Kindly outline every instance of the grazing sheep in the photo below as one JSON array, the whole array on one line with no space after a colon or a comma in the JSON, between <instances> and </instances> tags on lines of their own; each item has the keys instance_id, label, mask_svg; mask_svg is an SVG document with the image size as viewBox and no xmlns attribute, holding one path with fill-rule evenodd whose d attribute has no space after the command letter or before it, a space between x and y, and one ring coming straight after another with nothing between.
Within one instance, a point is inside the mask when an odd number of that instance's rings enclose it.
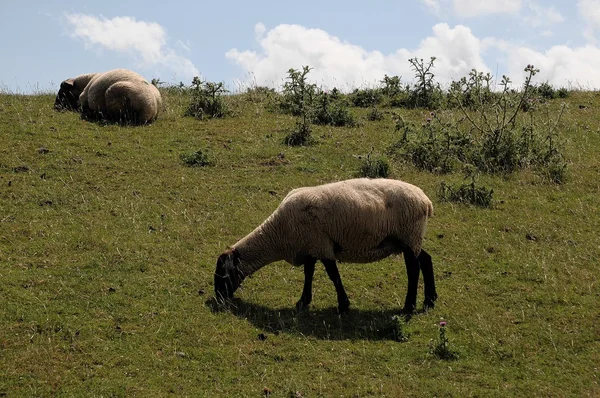
<instances>
[{"instance_id":1,"label":"grazing sheep","mask_svg":"<svg viewBox=\"0 0 600 398\"><path fill-rule=\"evenodd\" d=\"M220 301L231 298L244 279L269 263L282 260L298 266L303 265L305 277L303 292L296 306L299 311L308 307L312 299L312 283L316 260L321 260L337 291L338 309L341 314L348 309L350 304L339 274L336 261L367 264L403 252L408 276L408 288L403 312L412 313L416 308L417 289L420 269L424 278L424 308L432 308L437 297L431 256L422 249L427 220L433 213L432 203L420 188L402 181L387 179L369 179L361 178L332 183L319 186L294 189L283 200L275 211L258 227L227 250L218 258L214 280L216 298Z\"/></svg>"},{"instance_id":2,"label":"grazing sheep","mask_svg":"<svg viewBox=\"0 0 600 398\"><path fill-rule=\"evenodd\" d=\"M62 82L58 93L55 100L54 108L57 110L67 110L80 111L80 106L79 97L92 78L97 74L95 73L78 75L77 77L68 79Z\"/></svg>"},{"instance_id":3,"label":"grazing sheep","mask_svg":"<svg viewBox=\"0 0 600 398\"><path fill-rule=\"evenodd\" d=\"M77 107L70 108L80 110L87 118L103 118L114 121L124 121L141 124L150 122L156 119L162 105L162 98L157 88L135 72L124 69L116 69L107 72L80 76L74 79L75 83L78 79L86 85L80 90L80 84L70 85L68 80L62 83L55 105L55 109L58 103L64 103L64 97L72 103L74 98L79 94Z\"/></svg>"}]
</instances>

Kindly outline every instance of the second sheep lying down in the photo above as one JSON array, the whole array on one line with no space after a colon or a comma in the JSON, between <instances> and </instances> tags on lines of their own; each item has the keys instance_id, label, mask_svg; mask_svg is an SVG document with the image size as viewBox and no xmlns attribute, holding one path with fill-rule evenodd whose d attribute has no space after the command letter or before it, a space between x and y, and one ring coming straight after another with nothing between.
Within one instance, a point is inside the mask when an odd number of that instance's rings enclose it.
<instances>
[{"instance_id":1,"label":"second sheep lying down","mask_svg":"<svg viewBox=\"0 0 600 398\"><path fill-rule=\"evenodd\" d=\"M355 263L368 263L380 260L393 254L403 253L408 276L408 288L403 312L411 313L415 310L419 275L421 270L424 278L424 308L432 308L437 297L431 256L422 249L427 220L433 213L432 203L420 188L405 182L389 179L353 179L319 186L294 189L283 200L277 209L258 227L227 250L218 258L214 280L216 297L220 301L231 298L244 279L266 265L281 259L298 266L303 265L305 277L303 292L296 306L298 310L307 309L312 299L312 283L316 260L321 260L336 289L339 313L346 311L350 304L339 274L336 261Z\"/></svg>"},{"instance_id":2,"label":"second sheep lying down","mask_svg":"<svg viewBox=\"0 0 600 398\"><path fill-rule=\"evenodd\" d=\"M162 104L161 95L157 88L137 73L126 69L117 69L106 72L82 75L75 78L66 80L62 83L55 102L55 109L65 109L80 110L85 117L96 119L105 119L120 122L129 122L139 124L149 123L157 118Z\"/></svg>"}]
</instances>

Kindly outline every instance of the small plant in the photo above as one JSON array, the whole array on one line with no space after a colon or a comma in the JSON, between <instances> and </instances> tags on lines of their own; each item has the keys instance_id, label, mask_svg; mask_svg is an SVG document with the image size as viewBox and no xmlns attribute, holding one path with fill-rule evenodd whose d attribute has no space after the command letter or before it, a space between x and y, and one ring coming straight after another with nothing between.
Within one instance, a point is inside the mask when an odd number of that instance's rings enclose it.
<instances>
[{"instance_id":1,"label":"small plant","mask_svg":"<svg viewBox=\"0 0 600 398\"><path fill-rule=\"evenodd\" d=\"M331 95L326 92L320 92L317 97L315 102L314 117L314 123L321 125L342 126L355 127L356 123L348 108L346 101L338 95Z\"/></svg>"},{"instance_id":2,"label":"small plant","mask_svg":"<svg viewBox=\"0 0 600 398\"><path fill-rule=\"evenodd\" d=\"M384 113L380 110L379 110L376 105L372 106L367 114L367 119L370 121L380 121L384 119Z\"/></svg>"},{"instance_id":3,"label":"small plant","mask_svg":"<svg viewBox=\"0 0 600 398\"><path fill-rule=\"evenodd\" d=\"M491 207L493 198L493 189L487 188L483 186L477 186L478 172L474 167L468 167L466 178L470 178L472 182L452 187L444 182L441 183L439 193L440 199L444 201L468 204L480 207L487 208Z\"/></svg>"},{"instance_id":4,"label":"small plant","mask_svg":"<svg viewBox=\"0 0 600 398\"><path fill-rule=\"evenodd\" d=\"M224 118L228 113L227 106L223 100L222 95L227 92L222 82L217 83L209 82L204 82L198 77L194 77L190 91L191 97L190 103L185 113L185 116L191 116L198 119L203 120L206 118Z\"/></svg>"},{"instance_id":5,"label":"small plant","mask_svg":"<svg viewBox=\"0 0 600 398\"><path fill-rule=\"evenodd\" d=\"M287 110L293 115L298 117L295 128L284 138L284 144L291 146L301 146L313 144L311 133L312 129L311 124L314 116L313 101L317 91L316 85L307 83L307 76L311 69L310 67L304 66L302 72L296 70L292 68L288 70L288 77L289 81L284 84L282 108Z\"/></svg>"},{"instance_id":6,"label":"small plant","mask_svg":"<svg viewBox=\"0 0 600 398\"><path fill-rule=\"evenodd\" d=\"M414 58L408 59L414 72L417 83L411 91L407 106L408 105L412 107L420 107L430 109L435 109L439 107L442 95L442 91L438 84L436 84L434 78L435 76L432 71L436 57L431 57L429 62L425 63L423 59Z\"/></svg>"},{"instance_id":7,"label":"small plant","mask_svg":"<svg viewBox=\"0 0 600 398\"><path fill-rule=\"evenodd\" d=\"M557 90L557 94L558 98L559 98L563 99L568 97L569 93L568 89L564 87L562 87Z\"/></svg>"},{"instance_id":8,"label":"small plant","mask_svg":"<svg viewBox=\"0 0 600 398\"><path fill-rule=\"evenodd\" d=\"M381 82L382 86L381 90L383 94L390 98L396 97L398 95L402 92L401 79L399 76L394 76L390 77L386 74Z\"/></svg>"},{"instance_id":9,"label":"small plant","mask_svg":"<svg viewBox=\"0 0 600 398\"><path fill-rule=\"evenodd\" d=\"M390 167L388 161L382 156L374 157L372 156L374 149L364 158L359 171L358 174L359 177L376 178L387 178L389 174Z\"/></svg>"},{"instance_id":10,"label":"small plant","mask_svg":"<svg viewBox=\"0 0 600 398\"><path fill-rule=\"evenodd\" d=\"M307 76L312 69L308 66L303 66L302 71L291 68L288 71L287 81L284 83L281 102L279 106L282 112L290 114L294 116L307 116L311 111L313 105L313 101L317 94L317 85L308 82Z\"/></svg>"},{"instance_id":11,"label":"small plant","mask_svg":"<svg viewBox=\"0 0 600 398\"><path fill-rule=\"evenodd\" d=\"M257 103L267 103L273 100L277 95L277 94L273 88L262 86L253 86L255 87L250 87L246 89L245 98L246 96L247 101Z\"/></svg>"},{"instance_id":12,"label":"small plant","mask_svg":"<svg viewBox=\"0 0 600 398\"><path fill-rule=\"evenodd\" d=\"M438 339L430 341L430 353L443 360L453 360L458 359L458 355L455 351L451 350L449 340L446 334L446 328L447 324L444 320L439 323L439 335Z\"/></svg>"},{"instance_id":13,"label":"small plant","mask_svg":"<svg viewBox=\"0 0 600 398\"><path fill-rule=\"evenodd\" d=\"M312 145L314 141L311 134L312 129L310 123L306 118L301 118L296 121L296 127L290 131L284 140L284 144L290 146L303 146Z\"/></svg>"},{"instance_id":14,"label":"small plant","mask_svg":"<svg viewBox=\"0 0 600 398\"><path fill-rule=\"evenodd\" d=\"M542 98L547 99L553 99L557 97L557 93L551 84L550 85L547 81L540 84L536 87L537 91L537 92Z\"/></svg>"},{"instance_id":15,"label":"small plant","mask_svg":"<svg viewBox=\"0 0 600 398\"><path fill-rule=\"evenodd\" d=\"M397 315L393 315L391 321L391 327L392 331L393 339L398 342L404 342L408 341L408 334L404 330L405 318Z\"/></svg>"},{"instance_id":16,"label":"small plant","mask_svg":"<svg viewBox=\"0 0 600 398\"><path fill-rule=\"evenodd\" d=\"M448 185L443 181L440 186L440 198L445 201L454 202L473 205L486 208L490 207L493 199L493 190L485 187L477 187L473 182L469 184L464 184L454 187Z\"/></svg>"},{"instance_id":17,"label":"small plant","mask_svg":"<svg viewBox=\"0 0 600 398\"><path fill-rule=\"evenodd\" d=\"M419 129L406 123L396 115L395 122L395 131L402 132L402 136L392 148L393 152L400 152L400 156L421 170L437 173L447 173L452 171L458 163L465 158L465 148L469 147L469 137L461 134L455 123L443 121L437 112L429 112Z\"/></svg>"},{"instance_id":18,"label":"small plant","mask_svg":"<svg viewBox=\"0 0 600 398\"><path fill-rule=\"evenodd\" d=\"M186 166L193 167L202 167L211 165L213 163L209 159L206 153L201 150L199 150L189 154L181 154L180 157L182 161Z\"/></svg>"},{"instance_id":19,"label":"small plant","mask_svg":"<svg viewBox=\"0 0 600 398\"><path fill-rule=\"evenodd\" d=\"M349 96L354 106L365 108L370 107L377 105L381 103L383 98L381 90L376 88L365 88L363 89L355 89Z\"/></svg>"}]
</instances>

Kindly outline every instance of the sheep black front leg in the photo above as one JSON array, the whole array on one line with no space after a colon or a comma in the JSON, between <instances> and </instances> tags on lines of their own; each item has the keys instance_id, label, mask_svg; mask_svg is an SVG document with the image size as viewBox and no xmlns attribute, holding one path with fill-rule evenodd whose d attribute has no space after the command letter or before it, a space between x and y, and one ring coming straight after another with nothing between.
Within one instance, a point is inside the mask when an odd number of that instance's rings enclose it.
<instances>
[{"instance_id":1,"label":"sheep black front leg","mask_svg":"<svg viewBox=\"0 0 600 398\"><path fill-rule=\"evenodd\" d=\"M321 260L325 267L327 273L334 285L336 290L338 301L338 310L340 314L341 314L347 311L350 305L350 303L342 283L340 275L338 270L337 265L335 260Z\"/></svg>"},{"instance_id":2,"label":"sheep black front leg","mask_svg":"<svg viewBox=\"0 0 600 398\"><path fill-rule=\"evenodd\" d=\"M303 290L302 295L296 306L297 311L299 312L308 308L312 300L312 284L314 273L316 261L315 259L310 259L305 261L304 268L304 272L305 278Z\"/></svg>"},{"instance_id":3,"label":"sheep black front leg","mask_svg":"<svg viewBox=\"0 0 600 398\"><path fill-rule=\"evenodd\" d=\"M424 302L424 308L434 308L434 302L437 298L437 295L435 285L433 267L431 256L424 250L422 250L418 258L421 270L423 274L424 282L424 293L425 297Z\"/></svg>"},{"instance_id":4,"label":"sheep black front leg","mask_svg":"<svg viewBox=\"0 0 600 398\"><path fill-rule=\"evenodd\" d=\"M408 281L407 293L404 307L402 311L405 314L412 314L416 309L416 301L420 268L418 259L410 249L404 251L404 257L406 266Z\"/></svg>"}]
</instances>

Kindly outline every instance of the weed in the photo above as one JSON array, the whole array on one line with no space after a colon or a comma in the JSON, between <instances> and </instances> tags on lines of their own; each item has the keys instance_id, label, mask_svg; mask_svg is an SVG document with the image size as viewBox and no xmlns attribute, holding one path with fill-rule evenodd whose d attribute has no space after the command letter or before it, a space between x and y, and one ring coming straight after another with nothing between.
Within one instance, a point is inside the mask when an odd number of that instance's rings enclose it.
<instances>
[{"instance_id":1,"label":"weed","mask_svg":"<svg viewBox=\"0 0 600 398\"><path fill-rule=\"evenodd\" d=\"M521 92L514 92L509 89L510 79L504 75L500 84L502 91L492 95L489 91L491 76L472 70L468 79L464 78L452 84L450 93L462 116L457 119L452 112L431 112L419 128L409 127L400 119L396 117L395 131L403 133L391 150L420 169L438 173L447 173L456 169L458 165L474 165L478 171L495 174L511 174L518 170L532 166L552 181L563 182L566 172L566 163L557 144L557 128L564 112L564 106L554 120L546 107L546 114L539 113L542 106L535 98L531 85L531 79L539 70L528 64L524 71L528 73ZM525 107L529 110L527 117L519 117Z\"/></svg>"},{"instance_id":2,"label":"weed","mask_svg":"<svg viewBox=\"0 0 600 398\"><path fill-rule=\"evenodd\" d=\"M437 339L430 341L430 353L442 360L454 360L458 359L458 354L450 348L450 343L448 338L446 334L447 330L446 331L447 322L441 321L439 324L439 335Z\"/></svg>"},{"instance_id":3,"label":"weed","mask_svg":"<svg viewBox=\"0 0 600 398\"><path fill-rule=\"evenodd\" d=\"M356 122L350 112L347 104L345 98L338 95L331 95L326 92L320 92L316 97L314 113L314 123L319 125L344 126L352 127L356 126Z\"/></svg>"},{"instance_id":4,"label":"weed","mask_svg":"<svg viewBox=\"0 0 600 398\"><path fill-rule=\"evenodd\" d=\"M354 106L365 108L371 107L377 105L381 103L383 98L381 90L377 88L365 88L363 89L354 89L352 93L349 96L351 101Z\"/></svg>"},{"instance_id":5,"label":"weed","mask_svg":"<svg viewBox=\"0 0 600 398\"><path fill-rule=\"evenodd\" d=\"M227 92L222 82L217 83L201 81L199 77L194 77L192 83L190 91L190 102L184 116L190 116L201 120L213 118L224 118L228 113L227 106L223 100L222 95Z\"/></svg>"},{"instance_id":6,"label":"weed","mask_svg":"<svg viewBox=\"0 0 600 398\"><path fill-rule=\"evenodd\" d=\"M394 315L391 320L391 327L393 335L393 339L398 342L404 342L408 341L408 335L404 329L404 326L406 322L405 317Z\"/></svg>"},{"instance_id":7,"label":"weed","mask_svg":"<svg viewBox=\"0 0 600 398\"><path fill-rule=\"evenodd\" d=\"M367 119L370 121L380 121L384 119L384 113L374 105L370 108L368 113L367 114Z\"/></svg>"},{"instance_id":8,"label":"weed","mask_svg":"<svg viewBox=\"0 0 600 398\"><path fill-rule=\"evenodd\" d=\"M180 158L185 165L191 167L202 167L211 165L213 163L209 159L208 155L204 152L201 149L190 154L180 154Z\"/></svg>"},{"instance_id":9,"label":"weed","mask_svg":"<svg viewBox=\"0 0 600 398\"><path fill-rule=\"evenodd\" d=\"M290 146L304 146L311 145L315 142L311 134L312 129L310 124L305 117L297 120L294 128L288 133L284 139L284 144Z\"/></svg>"},{"instance_id":10,"label":"weed","mask_svg":"<svg viewBox=\"0 0 600 398\"><path fill-rule=\"evenodd\" d=\"M358 177L377 178L386 178L389 176L389 172L390 168L389 163L384 156L372 156L375 149L372 149L370 153L365 157L364 157L358 173Z\"/></svg>"},{"instance_id":11,"label":"weed","mask_svg":"<svg viewBox=\"0 0 600 398\"><path fill-rule=\"evenodd\" d=\"M435 83L434 74L431 70L434 68L434 64L436 57L431 57L429 62L425 63L423 59L414 58L408 59L415 74L417 82L413 89L411 90L407 105L410 107L420 107L430 109L434 109L439 108L441 104L442 92L439 84Z\"/></svg>"},{"instance_id":12,"label":"weed","mask_svg":"<svg viewBox=\"0 0 600 398\"><path fill-rule=\"evenodd\" d=\"M477 185L478 173L474 168L469 168L470 170L465 177L471 179L470 183L464 183L457 186L452 186L448 185L444 182L441 182L439 192L439 196L441 200L449 202L454 202L472 205L485 208L491 207L493 198L493 189Z\"/></svg>"},{"instance_id":13,"label":"weed","mask_svg":"<svg viewBox=\"0 0 600 398\"><path fill-rule=\"evenodd\" d=\"M282 95L279 106L282 112L295 116L308 117L312 110L313 101L317 94L317 85L308 82L307 77L311 69L309 66L303 66L302 71L291 68L288 71L287 81L284 83Z\"/></svg>"}]
</instances>

